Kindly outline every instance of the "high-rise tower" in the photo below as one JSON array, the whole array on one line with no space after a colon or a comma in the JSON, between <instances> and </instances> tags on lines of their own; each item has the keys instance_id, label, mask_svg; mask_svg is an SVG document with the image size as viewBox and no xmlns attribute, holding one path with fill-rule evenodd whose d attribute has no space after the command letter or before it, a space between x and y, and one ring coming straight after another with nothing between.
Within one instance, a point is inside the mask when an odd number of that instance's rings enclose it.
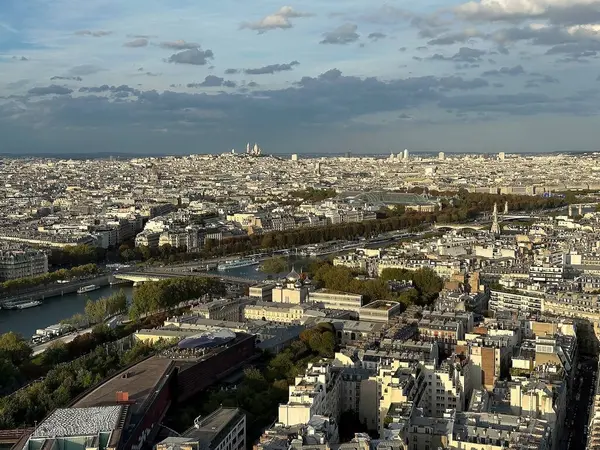
<instances>
[{"instance_id":1,"label":"high-rise tower","mask_svg":"<svg viewBox=\"0 0 600 450\"><path fill-rule=\"evenodd\" d=\"M493 214L492 218L493 218L492 226L491 227L490 232L495 235L499 235L500 233L500 229L498 221L498 212L497 203L494 204Z\"/></svg>"},{"instance_id":2,"label":"high-rise tower","mask_svg":"<svg viewBox=\"0 0 600 450\"><path fill-rule=\"evenodd\" d=\"M508 201L505 201L504 210L504 214L507 215L509 211L508 205Z\"/></svg>"}]
</instances>

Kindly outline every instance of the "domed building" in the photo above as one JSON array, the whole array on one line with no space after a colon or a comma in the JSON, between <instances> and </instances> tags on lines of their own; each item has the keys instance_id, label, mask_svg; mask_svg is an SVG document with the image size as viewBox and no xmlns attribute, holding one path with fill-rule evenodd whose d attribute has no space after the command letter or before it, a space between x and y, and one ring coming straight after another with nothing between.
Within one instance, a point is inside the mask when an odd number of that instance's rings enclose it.
<instances>
[{"instance_id":1,"label":"domed building","mask_svg":"<svg viewBox=\"0 0 600 450\"><path fill-rule=\"evenodd\" d=\"M297 304L304 303L308 301L309 288L308 287L300 274L292 267L292 269L282 282L278 283L272 291L272 302Z\"/></svg>"}]
</instances>

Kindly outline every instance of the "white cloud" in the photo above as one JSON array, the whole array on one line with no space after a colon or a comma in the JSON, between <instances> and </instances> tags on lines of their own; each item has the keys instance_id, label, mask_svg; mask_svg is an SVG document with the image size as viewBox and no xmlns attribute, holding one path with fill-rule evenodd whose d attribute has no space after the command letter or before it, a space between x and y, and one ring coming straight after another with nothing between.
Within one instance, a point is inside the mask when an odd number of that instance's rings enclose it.
<instances>
[{"instance_id":1,"label":"white cloud","mask_svg":"<svg viewBox=\"0 0 600 450\"><path fill-rule=\"evenodd\" d=\"M256 22L245 22L240 25L240 28L254 30L263 33L270 30L279 29L285 29L292 28L293 24L291 23L290 19L294 18L309 17L314 14L296 11L291 6L283 6L280 10L273 14L271 14Z\"/></svg>"},{"instance_id":2,"label":"white cloud","mask_svg":"<svg viewBox=\"0 0 600 450\"><path fill-rule=\"evenodd\" d=\"M546 16L554 9L560 10L590 5L599 4L598 0L483 0L479 1L471 1L463 4L455 8L456 14L465 19L484 20L518 20L528 18L542 17Z\"/></svg>"}]
</instances>

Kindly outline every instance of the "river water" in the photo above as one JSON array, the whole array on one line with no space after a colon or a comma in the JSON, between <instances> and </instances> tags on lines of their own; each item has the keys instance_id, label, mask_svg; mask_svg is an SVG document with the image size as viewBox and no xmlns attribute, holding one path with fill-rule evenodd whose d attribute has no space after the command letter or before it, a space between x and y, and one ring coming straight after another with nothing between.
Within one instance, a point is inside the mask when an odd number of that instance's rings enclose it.
<instances>
[{"instance_id":1,"label":"river water","mask_svg":"<svg viewBox=\"0 0 600 450\"><path fill-rule=\"evenodd\" d=\"M107 286L92 292L82 295L75 293L44 299L42 305L37 307L21 310L0 310L0 334L11 331L19 333L28 339L39 329L58 323L62 320L70 317L77 313L83 313L87 299L95 300L102 297L106 297L118 292L121 288L129 298L133 292L133 288L131 284L121 284L113 286Z\"/></svg>"},{"instance_id":2,"label":"river water","mask_svg":"<svg viewBox=\"0 0 600 450\"><path fill-rule=\"evenodd\" d=\"M109 296L123 289L128 298L132 298L134 287L130 284L122 284L111 287L107 286L84 295L74 293L62 296L45 299L41 306L23 310L0 310L0 334L11 331L19 333L28 339L39 329L58 323L62 320L70 317L77 313L83 313L88 298L95 300L104 297ZM263 280L267 278L265 274L255 269L259 266L248 266L224 271L209 271L211 273ZM201 273L194 273L194 275L201 275Z\"/></svg>"}]
</instances>

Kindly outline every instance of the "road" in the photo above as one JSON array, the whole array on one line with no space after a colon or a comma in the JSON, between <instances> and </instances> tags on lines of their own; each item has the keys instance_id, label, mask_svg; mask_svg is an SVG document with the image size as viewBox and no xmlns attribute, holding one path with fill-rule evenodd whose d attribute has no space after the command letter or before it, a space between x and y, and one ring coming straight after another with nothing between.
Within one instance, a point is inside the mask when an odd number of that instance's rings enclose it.
<instances>
[{"instance_id":1,"label":"road","mask_svg":"<svg viewBox=\"0 0 600 450\"><path fill-rule=\"evenodd\" d=\"M68 343L74 340L78 336L86 334L91 333L92 329L91 327L85 329L74 332L61 336L57 338L39 345L32 347L33 351L33 356L41 354L55 342L60 341L65 342L63 343Z\"/></svg>"},{"instance_id":2,"label":"road","mask_svg":"<svg viewBox=\"0 0 600 450\"><path fill-rule=\"evenodd\" d=\"M586 448L587 440L587 429L589 422L589 416L594 396L595 380L598 363L597 358L586 357L581 356L581 369L576 373L571 398L568 398L567 405L566 421L562 438L558 448L570 450L581 450Z\"/></svg>"}]
</instances>

